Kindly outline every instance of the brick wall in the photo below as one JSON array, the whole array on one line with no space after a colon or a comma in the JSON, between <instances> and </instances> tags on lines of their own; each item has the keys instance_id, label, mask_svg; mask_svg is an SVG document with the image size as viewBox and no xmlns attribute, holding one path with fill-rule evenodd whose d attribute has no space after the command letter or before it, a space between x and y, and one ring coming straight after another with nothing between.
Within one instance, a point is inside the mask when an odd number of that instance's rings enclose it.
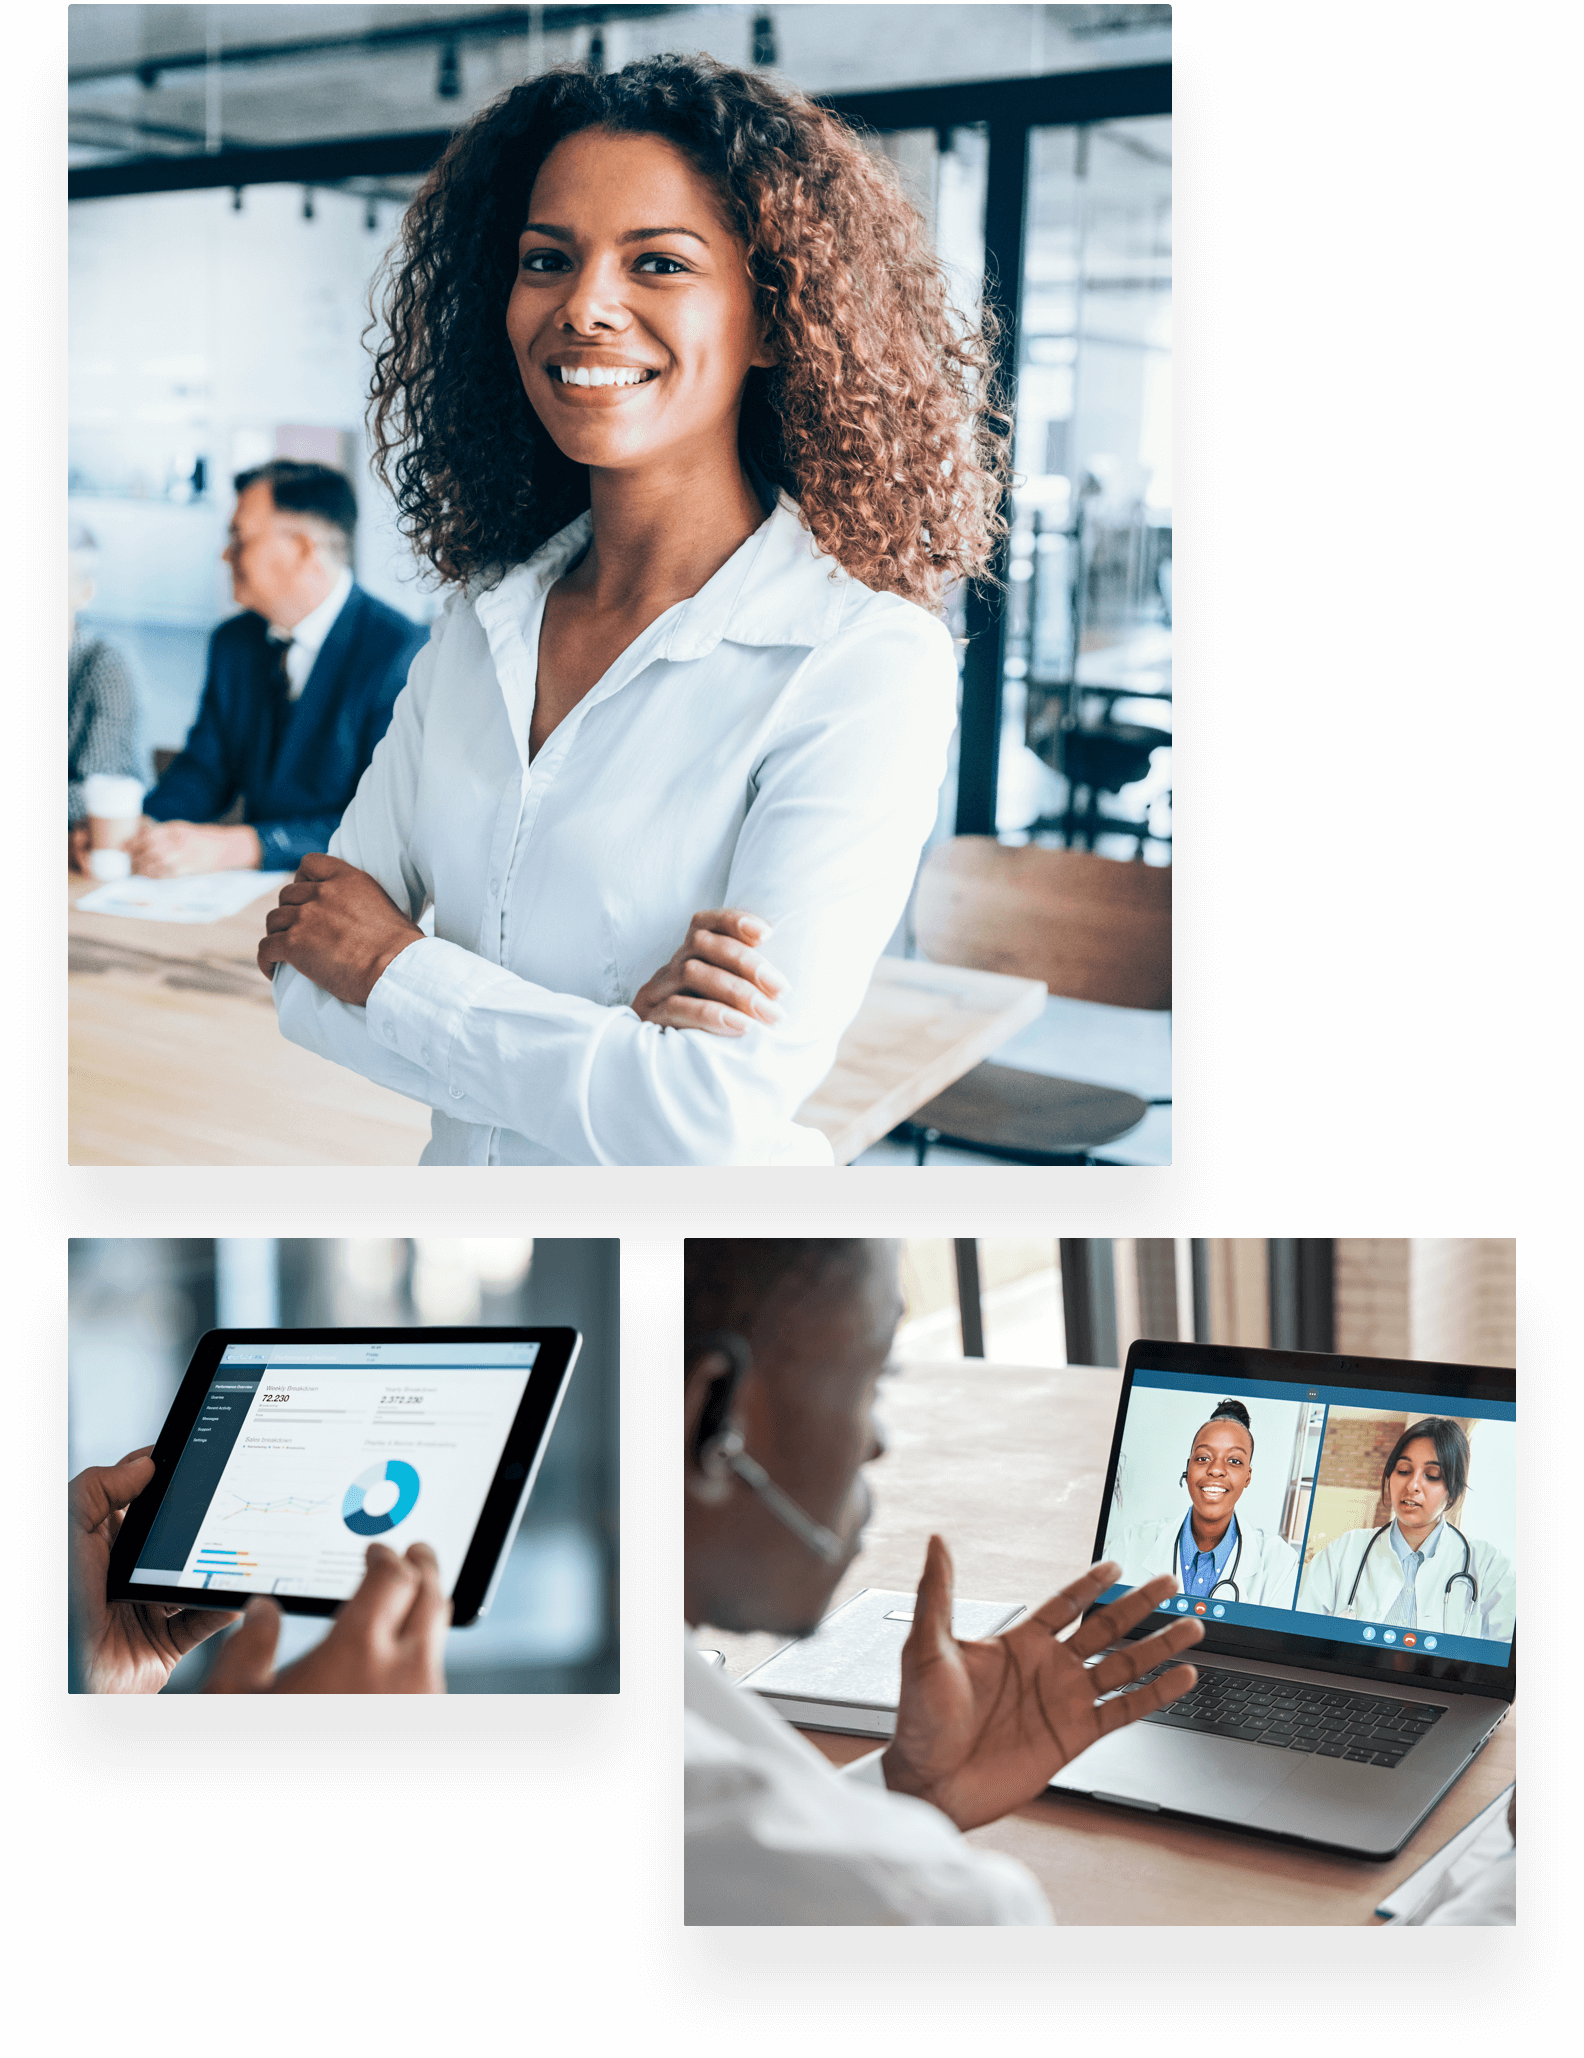
<instances>
[{"instance_id":1,"label":"brick wall","mask_svg":"<svg viewBox=\"0 0 1584 2058\"><path fill-rule=\"evenodd\" d=\"M1334 1260L1335 1346L1338 1352L1471 1364L1512 1365L1515 1361L1515 1244L1509 1239L1336 1239Z\"/></svg>"}]
</instances>

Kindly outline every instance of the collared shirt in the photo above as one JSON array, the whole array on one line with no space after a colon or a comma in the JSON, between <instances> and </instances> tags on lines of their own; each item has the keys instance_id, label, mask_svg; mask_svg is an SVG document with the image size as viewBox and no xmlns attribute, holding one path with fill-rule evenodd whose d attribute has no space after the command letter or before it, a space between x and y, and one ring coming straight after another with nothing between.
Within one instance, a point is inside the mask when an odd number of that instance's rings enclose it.
<instances>
[{"instance_id":1,"label":"collared shirt","mask_svg":"<svg viewBox=\"0 0 1584 2058\"><path fill-rule=\"evenodd\" d=\"M878 1751L839 1771L760 1700L702 1661L690 1641L685 1657L684 1769L685 1921L690 1924L1049 1925L1052 1916L1036 1881L1013 1859L971 1846L943 1813L924 1801L886 1791Z\"/></svg>"},{"instance_id":2,"label":"collared shirt","mask_svg":"<svg viewBox=\"0 0 1584 2058\"><path fill-rule=\"evenodd\" d=\"M1404 1581L1402 1591L1385 1620L1411 1627L1417 1626L1417 1576L1423 1563L1435 1553L1445 1523L1438 1521L1424 1545L1417 1551L1411 1550L1394 1517L1388 1532L1388 1540L1392 1550L1403 1569Z\"/></svg>"},{"instance_id":3,"label":"collared shirt","mask_svg":"<svg viewBox=\"0 0 1584 2058\"><path fill-rule=\"evenodd\" d=\"M292 628L271 624L267 631L267 640L273 643L287 642L286 663L289 699L295 701L300 697L322 646L351 593L353 582L351 569L344 566L330 592L320 604Z\"/></svg>"},{"instance_id":4,"label":"collared shirt","mask_svg":"<svg viewBox=\"0 0 1584 2058\"><path fill-rule=\"evenodd\" d=\"M944 624L911 602L865 589L820 552L787 497L695 596L668 609L636 639L527 762L544 596L591 537L583 515L492 589L454 598L418 660L330 851L369 872L415 921L432 900L435 933L401 951L360 1008L344 1005L286 966L273 983L286 1035L436 1110L425 1164L831 1164L828 1140L794 1117L825 1076L904 906L935 814L956 708L956 664ZM755 913L774 927L765 952L789 982L782 1020L734 1038L657 1028L631 1012L633 995L682 945L693 912L722 906Z\"/></svg>"},{"instance_id":5,"label":"collared shirt","mask_svg":"<svg viewBox=\"0 0 1584 2058\"><path fill-rule=\"evenodd\" d=\"M1220 1543L1212 1553L1198 1550L1192 1535L1192 1512L1185 1518L1179 1537L1182 1593L1190 1597L1204 1597L1223 1579L1237 1543L1238 1533L1235 1514Z\"/></svg>"}]
</instances>

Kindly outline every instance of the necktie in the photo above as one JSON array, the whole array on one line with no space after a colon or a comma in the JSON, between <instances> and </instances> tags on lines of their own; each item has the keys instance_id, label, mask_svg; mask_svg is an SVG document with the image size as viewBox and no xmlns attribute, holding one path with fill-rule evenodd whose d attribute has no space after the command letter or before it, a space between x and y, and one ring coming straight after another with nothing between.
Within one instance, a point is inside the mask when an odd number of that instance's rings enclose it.
<instances>
[{"instance_id":1,"label":"necktie","mask_svg":"<svg viewBox=\"0 0 1584 2058\"><path fill-rule=\"evenodd\" d=\"M270 739L269 760L271 769L277 762L292 709L291 684L286 662L287 654L292 647L292 639L270 639L266 647L271 663L265 687L270 714Z\"/></svg>"}]
</instances>

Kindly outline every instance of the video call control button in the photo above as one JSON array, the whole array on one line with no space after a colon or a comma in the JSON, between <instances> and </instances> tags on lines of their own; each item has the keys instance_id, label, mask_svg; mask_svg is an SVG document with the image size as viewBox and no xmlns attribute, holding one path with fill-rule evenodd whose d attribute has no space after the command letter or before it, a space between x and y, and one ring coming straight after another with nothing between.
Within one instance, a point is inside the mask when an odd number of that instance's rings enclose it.
<instances>
[{"instance_id":1,"label":"video call control button","mask_svg":"<svg viewBox=\"0 0 1584 2058\"><path fill-rule=\"evenodd\" d=\"M1433 1650L1437 1648L1437 1640L1435 1636L1431 1635L1424 1638L1424 1649L1429 1650Z\"/></svg>"},{"instance_id":2,"label":"video call control button","mask_svg":"<svg viewBox=\"0 0 1584 2058\"><path fill-rule=\"evenodd\" d=\"M1396 1633L1389 1629L1383 1632L1382 1640L1388 1644L1395 1644L1396 1640Z\"/></svg>"},{"instance_id":3,"label":"video call control button","mask_svg":"<svg viewBox=\"0 0 1584 2058\"><path fill-rule=\"evenodd\" d=\"M1363 1639L1373 1641L1377 1632L1372 1626L1366 1626L1362 1631Z\"/></svg>"}]
</instances>

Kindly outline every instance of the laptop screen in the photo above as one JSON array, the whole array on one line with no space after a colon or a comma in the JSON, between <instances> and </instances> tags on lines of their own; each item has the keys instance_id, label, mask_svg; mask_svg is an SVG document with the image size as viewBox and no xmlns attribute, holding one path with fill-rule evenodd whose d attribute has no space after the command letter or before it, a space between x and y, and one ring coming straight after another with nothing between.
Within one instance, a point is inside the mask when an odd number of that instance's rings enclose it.
<instances>
[{"instance_id":1,"label":"laptop screen","mask_svg":"<svg viewBox=\"0 0 1584 2058\"><path fill-rule=\"evenodd\" d=\"M1516 1409L1511 1401L1437 1391L1383 1388L1368 1361L1206 1348L1217 1369L1169 1369L1159 1360L1193 1355L1190 1350L1139 1344L1131 1352L1099 1554L1121 1563L1123 1577L1104 1599L1169 1572L1181 1589L1158 1612L1198 1615L1215 1643L1249 1642L1254 1631L1349 1647L1335 1655L1369 1661L1434 1659L1436 1670L1510 1664L1516 1616ZM1275 1373L1302 1367L1308 1377L1257 1376L1266 1364ZM1410 1383L1415 1367L1396 1362L1388 1370Z\"/></svg>"}]
</instances>

